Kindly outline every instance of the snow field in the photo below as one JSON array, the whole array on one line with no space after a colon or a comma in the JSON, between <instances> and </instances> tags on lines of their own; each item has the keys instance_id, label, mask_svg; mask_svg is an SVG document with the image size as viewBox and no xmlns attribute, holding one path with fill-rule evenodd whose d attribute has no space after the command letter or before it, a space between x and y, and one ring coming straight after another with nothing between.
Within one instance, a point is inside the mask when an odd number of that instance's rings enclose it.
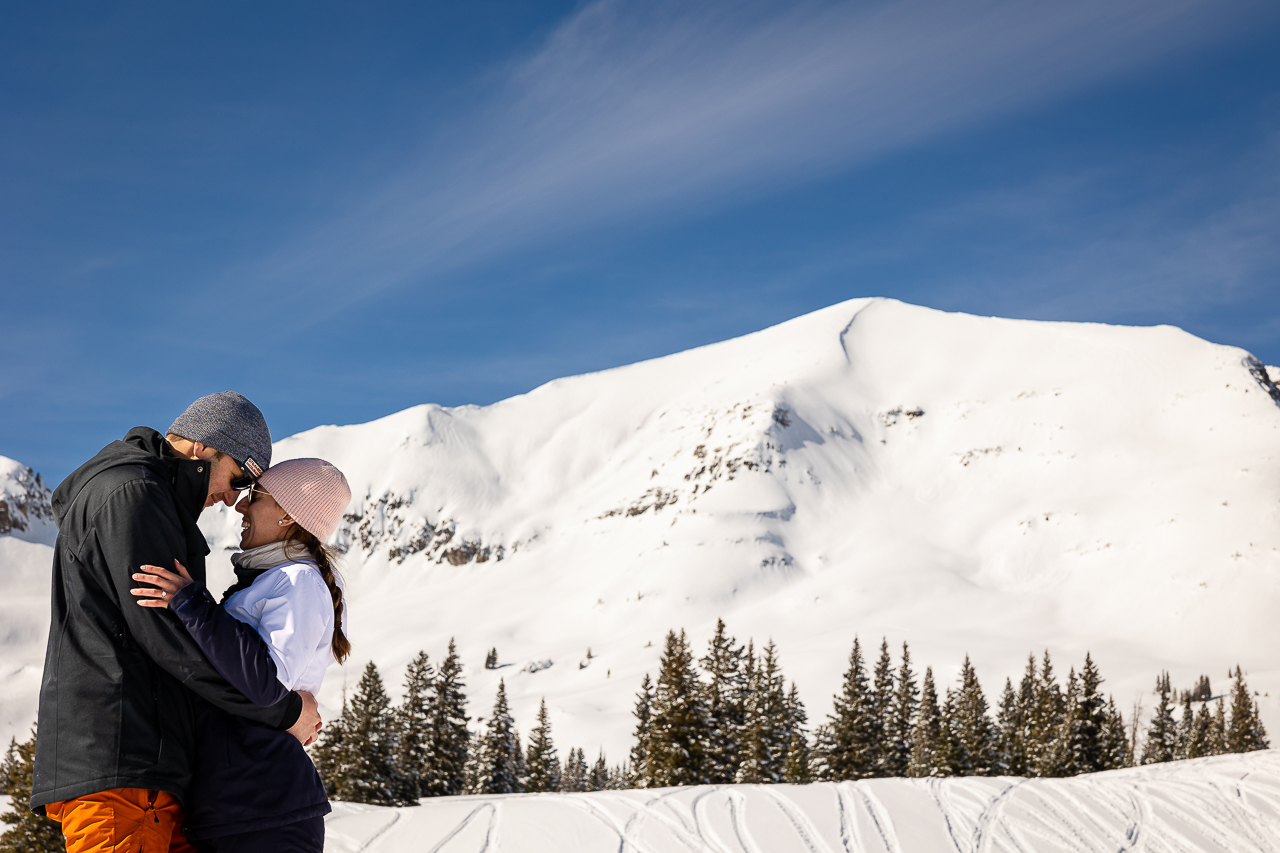
<instances>
[{"instance_id":1,"label":"snow field","mask_svg":"<svg viewBox=\"0 0 1280 853\"><path fill-rule=\"evenodd\" d=\"M1234 853L1280 850L1280 754L1271 751L1178 762L1063 779L961 778L934 780L882 779L848 783L760 786L742 785L565 794L477 796L423 800L419 807L393 808L337 803L326 821L326 853L548 853L605 851L626 853L1069 853L1228 851Z\"/></svg>"}]
</instances>

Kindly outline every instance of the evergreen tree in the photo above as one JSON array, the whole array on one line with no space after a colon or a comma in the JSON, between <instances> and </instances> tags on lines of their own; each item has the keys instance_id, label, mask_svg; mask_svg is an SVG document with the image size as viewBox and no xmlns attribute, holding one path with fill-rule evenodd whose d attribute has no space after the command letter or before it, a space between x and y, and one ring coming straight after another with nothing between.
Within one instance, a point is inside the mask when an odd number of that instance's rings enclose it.
<instances>
[{"instance_id":1,"label":"evergreen tree","mask_svg":"<svg viewBox=\"0 0 1280 853\"><path fill-rule=\"evenodd\" d=\"M1171 695L1172 690L1168 673L1164 672L1157 679L1155 694L1159 696L1159 702L1147 731L1146 741L1143 748L1141 761L1143 765L1170 761L1174 759L1175 743L1175 725L1172 713Z\"/></svg>"},{"instance_id":2,"label":"evergreen tree","mask_svg":"<svg viewBox=\"0 0 1280 853\"><path fill-rule=\"evenodd\" d=\"M1021 776L1026 775L1027 769L1026 757L1022 739L1023 720L1024 710L1013 688L1011 681L1008 677L999 703L996 720L997 758L1000 773Z\"/></svg>"},{"instance_id":3,"label":"evergreen tree","mask_svg":"<svg viewBox=\"0 0 1280 853\"><path fill-rule=\"evenodd\" d=\"M500 681L493 711L487 722L478 750L476 774L470 794L495 794L518 793L522 791L523 759L518 736L510 711L506 693L504 679Z\"/></svg>"},{"instance_id":4,"label":"evergreen tree","mask_svg":"<svg viewBox=\"0 0 1280 853\"><path fill-rule=\"evenodd\" d=\"M1132 765L1132 758L1124 720L1113 700L1110 696L1107 703L1101 737L1102 765L1099 769L1104 770L1117 769Z\"/></svg>"},{"instance_id":5,"label":"evergreen tree","mask_svg":"<svg viewBox=\"0 0 1280 853\"><path fill-rule=\"evenodd\" d=\"M1071 762L1077 772L1084 773L1101 771L1111 767L1104 735L1109 710L1100 690L1103 680L1097 667L1092 660L1090 653L1086 652L1085 662L1080 675L1079 697L1074 709L1073 737Z\"/></svg>"},{"instance_id":6,"label":"evergreen tree","mask_svg":"<svg viewBox=\"0 0 1280 853\"><path fill-rule=\"evenodd\" d=\"M335 783L334 798L345 801L381 805L406 805L414 802L404 798L405 784L396 759L400 752L396 716L375 664L371 660L367 665L355 692L343 713L340 738L342 759L346 770Z\"/></svg>"},{"instance_id":7,"label":"evergreen tree","mask_svg":"<svg viewBox=\"0 0 1280 853\"><path fill-rule=\"evenodd\" d=\"M310 755L330 799L343 799L339 795L338 791L346 792L352 789L352 776L354 769L350 760L346 734L346 722L349 710L345 689L341 711L337 718L326 723L320 732L317 740L310 750Z\"/></svg>"},{"instance_id":8,"label":"evergreen tree","mask_svg":"<svg viewBox=\"0 0 1280 853\"><path fill-rule=\"evenodd\" d=\"M528 792L547 792L559 790L560 781L560 762L551 735L551 726L544 696L541 701L536 725L530 734L530 740L526 757L524 790Z\"/></svg>"},{"instance_id":9,"label":"evergreen tree","mask_svg":"<svg viewBox=\"0 0 1280 853\"><path fill-rule=\"evenodd\" d=\"M420 796L448 796L462 793L466 783L466 771L471 735L467 727L467 702L462 675L462 664L453 639L451 638L446 659L436 673L432 683L430 734L426 772L420 781Z\"/></svg>"},{"instance_id":10,"label":"evergreen tree","mask_svg":"<svg viewBox=\"0 0 1280 853\"><path fill-rule=\"evenodd\" d=\"M1174 760L1188 759L1194 735L1195 714L1192 708L1191 692L1185 690L1182 695L1182 703L1181 714L1175 728Z\"/></svg>"},{"instance_id":11,"label":"evergreen tree","mask_svg":"<svg viewBox=\"0 0 1280 853\"><path fill-rule=\"evenodd\" d=\"M1225 754L1228 750L1226 737L1227 727L1224 697L1219 696L1216 703L1215 711L1207 740L1206 754L1211 755Z\"/></svg>"},{"instance_id":12,"label":"evergreen tree","mask_svg":"<svg viewBox=\"0 0 1280 853\"><path fill-rule=\"evenodd\" d=\"M889 744L889 736L893 722L892 718L895 694L893 666L886 638L882 638L880 653L874 672L873 681L871 720L871 740L874 775L880 777L899 775L894 773L895 759Z\"/></svg>"},{"instance_id":13,"label":"evergreen tree","mask_svg":"<svg viewBox=\"0 0 1280 853\"><path fill-rule=\"evenodd\" d=\"M1056 748L1056 738L1062 727L1065 708L1065 698L1057 682L1050 655L1046 648L1032 692L1032 702L1028 715L1028 735L1026 746L1029 776L1056 776L1063 753Z\"/></svg>"},{"instance_id":14,"label":"evergreen tree","mask_svg":"<svg viewBox=\"0 0 1280 853\"><path fill-rule=\"evenodd\" d=\"M933 777L949 775L945 762L945 747L941 712L931 667L927 667L921 689L921 696L913 733L912 750L907 775L913 777Z\"/></svg>"},{"instance_id":15,"label":"evergreen tree","mask_svg":"<svg viewBox=\"0 0 1280 853\"><path fill-rule=\"evenodd\" d=\"M667 635L652 707L647 760L647 787L661 787L700 784L706 781L706 755L710 729L704 695L684 630L678 635L673 631Z\"/></svg>"},{"instance_id":16,"label":"evergreen tree","mask_svg":"<svg viewBox=\"0 0 1280 853\"><path fill-rule=\"evenodd\" d=\"M812 775L809 764L809 748L804 733L798 730L792 731L783 772L783 781L790 784L806 784L812 781Z\"/></svg>"},{"instance_id":17,"label":"evergreen tree","mask_svg":"<svg viewBox=\"0 0 1280 853\"><path fill-rule=\"evenodd\" d=\"M0 820L9 826L0 837L0 853L60 853L66 849L60 823L31 811L27 806L32 790L33 771L36 736L33 730L30 739L20 745L13 737L0 766L0 784L4 785L0 792L9 797L13 809L1 816Z\"/></svg>"},{"instance_id":18,"label":"evergreen tree","mask_svg":"<svg viewBox=\"0 0 1280 853\"><path fill-rule=\"evenodd\" d=\"M981 688L975 671L966 655L962 668L959 688L954 695L954 702L949 702L950 708L948 733L953 743L952 749L951 770L954 775L971 776L988 776L993 774L996 765L994 728L989 716L987 702Z\"/></svg>"},{"instance_id":19,"label":"evergreen tree","mask_svg":"<svg viewBox=\"0 0 1280 853\"><path fill-rule=\"evenodd\" d=\"M565 762L561 778L559 791L564 792L582 792L588 790L588 770L583 749L577 748L571 748Z\"/></svg>"},{"instance_id":20,"label":"evergreen tree","mask_svg":"<svg viewBox=\"0 0 1280 853\"><path fill-rule=\"evenodd\" d=\"M490 670L498 668L498 654L496 647L491 649L487 652L485 660L484 668Z\"/></svg>"},{"instance_id":21,"label":"evergreen tree","mask_svg":"<svg viewBox=\"0 0 1280 853\"><path fill-rule=\"evenodd\" d=\"M742 783L774 783L782 781L786 762L786 751L790 741L791 715L784 689L784 679L777 661L776 648L771 639L758 661L751 652L747 657L748 687L741 751L741 761L735 781Z\"/></svg>"},{"instance_id":22,"label":"evergreen tree","mask_svg":"<svg viewBox=\"0 0 1280 853\"><path fill-rule=\"evenodd\" d=\"M875 731L873 698L864 667L859 640L855 637L848 670L845 675L841 693L833 698L834 712L830 717L829 742L824 745L824 761L826 772L831 781L855 780L872 777L875 772L876 745L873 740Z\"/></svg>"},{"instance_id":23,"label":"evergreen tree","mask_svg":"<svg viewBox=\"0 0 1280 853\"><path fill-rule=\"evenodd\" d=\"M396 724L398 731L399 752L397 760L403 787L401 800L412 803L422 796L423 781L429 773L428 762L431 751L430 722L430 694L434 673L425 650L420 652L407 666L404 699L396 711Z\"/></svg>"},{"instance_id":24,"label":"evergreen tree","mask_svg":"<svg viewBox=\"0 0 1280 853\"><path fill-rule=\"evenodd\" d=\"M882 766L886 774L895 777L906 776L910 760L919 690L912 670L908 645L904 641L902 649L902 660L896 679L896 688L886 729L886 738Z\"/></svg>"},{"instance_id":25,"label":"evergreen tree","mask_svg":"<svg viewBox=\"0 0 1280 853\"><path fill-rule=\"evenodd\" d=\"M603 748L601 748L597 759L592 767L588 777L588 790L599 791L612 788L612 774L607 762Z\"/></svg>"},{"instance_id":26,"label":"evergreen tree","mask_svg":"<svg viewBox=\"0 0 1280 853\"><path fill-rule=\"evenodd\" d=\"M1203 757L1213 754L1209 750L1213 718L1209 710L1208 702L1204 702L1196 713L1190 727L1185 753L1185 757L1191 759ZM1185 714L1187 709L1183 709Z\"/></svg>"},{"instance_id":27,"label":"evergreen tree","mask_svg":"<svg viewBox=\"0 0 1280 853\"><path fill-rule=\"evenodd\" d=\"M1261 720L1257 705L1250 692L1241 670L1237 664L1232 682L1231 693L1231 712L1229 721L1226 727L1226 751L1232 753L1242 753L1269 748L1269 742Z\"/></svg>"},{"instance_id":28,"label":"evergreen tree","mask_svg":"<svg viewBox=\"0 0 1280 853\"><path fill-rule=\"evenodd\" d=\"M636 742L631 751L630 758L630 783L636 787L642 788L647 787L650 777L648 757L652 728L652 718L653 687L650 676L646 673L642 682L641 691L637 695L637 700L634 712L637 722L634 734Z\"/></svg>"},{"instance_id":29,"label":"evergreen tree","mask_svg":"<svg viewBox=\"0 0 1280 853\"><path fill-rule=\"evenodd\" d=\"M1044 768L1045 774L1060 777L1074 776L1082 771L1077 759L1076 748L1082 736L1081 725L1081 689L1080 680L1072 667L1069 672L1067 687L1063 694L1062 715L1059 726L1052 739L1049 753L1051 757Z\"/></svg>"},{"instance_id":30,"label":"evergreen tree","mask_svg":"<svg viewBox=\"0 0 1280 853\"><path fill-rule=\"evenodd\" d=\"M700 662L705 679L704 691L708 717L709 733L706 757L706 779L710 784L732 783L738 771L739 760L739 740L744 724L746 685L742 670L744 649L727 635L723 620L718 620L707 654Z\"/></svg>"},{"instance_id":31,"label":"evergreen tree","mask_svg":"<svg viewBox=\"0 0 1280 853\"><path fill-rule=\"evenodd\" d=\"M835 747L830 724L824 723L816 727L813 734L813 742L809 751L808 760L810 778L814 781L837 781L830 765L830 758Z\"/></svg>"}]
</instances>

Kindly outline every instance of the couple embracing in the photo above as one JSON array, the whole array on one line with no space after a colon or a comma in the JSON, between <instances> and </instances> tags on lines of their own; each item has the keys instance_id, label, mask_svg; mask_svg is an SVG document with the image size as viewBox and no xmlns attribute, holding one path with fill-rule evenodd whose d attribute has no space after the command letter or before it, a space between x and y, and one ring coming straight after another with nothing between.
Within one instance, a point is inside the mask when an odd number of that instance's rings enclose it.
<instances>
[{"instance_id":1,"label":"couple embracing","mask_svg":"<svg viewBox=\"0 0 1280 853\"><path fill-rule=\"evenodd\" d=\"M238 393L224 392L197 399L165 432L137 427L73 472L55 491L53 505L58 528L52 576L52 618L41 690L31 807L60 823L69 853L191 853L321 853L329 802L305 748L322 727L315 697L328 666L348 656L343 589L324 541L334 532L352 495L341 471L321 459L297 459L270 466L271 436L260 410ZM208 545L196 522L202 510L221 502L243 514L241 551L233 556L237 581L216 602L204 582Z\"/></svg>"}]
</instances>

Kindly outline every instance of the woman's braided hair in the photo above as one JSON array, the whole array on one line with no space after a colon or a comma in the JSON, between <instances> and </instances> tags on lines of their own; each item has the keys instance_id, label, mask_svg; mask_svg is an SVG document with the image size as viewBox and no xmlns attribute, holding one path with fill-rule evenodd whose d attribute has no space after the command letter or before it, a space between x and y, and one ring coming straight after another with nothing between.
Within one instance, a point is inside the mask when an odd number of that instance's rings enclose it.
<instances>
[{"instance_id":1,"label":"woman's braided hair","mask_svg":"<svg viewBox=\"0 0 1280 853\"><path fill-rule=\"evenodd\" d=\"M351 645L342 630L342 615L345 604L342 589L337 583L334 562L334 552L322 543L318 538L295 523L291 527L290 532L286 539L286 554L292 545L304 549L315 562L332 598L334 610L334 626L331 646L334 657L339 664L343 663L350 653Z\"/></svg>"}]
</instances>

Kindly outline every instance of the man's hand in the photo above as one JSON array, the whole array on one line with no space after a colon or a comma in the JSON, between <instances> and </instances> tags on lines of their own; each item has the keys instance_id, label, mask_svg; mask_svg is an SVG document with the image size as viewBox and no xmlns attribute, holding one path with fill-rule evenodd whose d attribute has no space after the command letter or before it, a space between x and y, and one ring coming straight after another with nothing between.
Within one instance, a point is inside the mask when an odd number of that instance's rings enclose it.
<instances>
[{"instance_id":1,"label":"man's hand","mask_svg":"<svg viewBox=\"0 0 1280 853\"><path fill-rule=\"evenodd\" d=\"M309 746L317 739L319 731L323 724L318 709L317 701L313 695L305 691L297 691L303 702L303 709L297 721L288 731L305 746Z\"/></svg>"}]
</instances>

